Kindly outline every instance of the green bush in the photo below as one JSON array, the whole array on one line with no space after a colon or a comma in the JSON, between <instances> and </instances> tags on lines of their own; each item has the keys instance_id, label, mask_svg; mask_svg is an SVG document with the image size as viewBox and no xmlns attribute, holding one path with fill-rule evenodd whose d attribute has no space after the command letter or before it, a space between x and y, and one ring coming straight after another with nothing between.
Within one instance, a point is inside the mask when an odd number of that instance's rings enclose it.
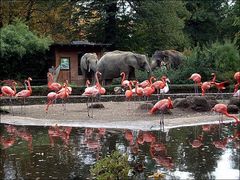
<instances>
[{"instance_id":1,"label":"green bush","mask_svg":"<svg viewBox=\"0 0 240 180\"><path fill-rule=\"evenodd\" d=\"M90 170L92 176L96 177L97 180L118 179L123 179L121 180L128 179L128 171L130 170L130 166L127 159L127 156L121 154L117 151L115 151L111 153L110 156L107 156L96 162L96 163Z\"/></svg>"},{"instance_id":2,"label":"green bush","mask_svg":"<svg viewBox=\"0 0 240 180\"><path fill-rule=\"evenodd\" d=\"M183 59L183 63L176 71L172 70L168 71L169 77L174 80L174 84L192 83L188 78L194 73L199 73L202 77L202 81L207 81L211 79L211 73L214 72L217 74L217 80L222 81L227 79L233 81L234 72L239 71L240 65L240 57L239 52L235 44L229 41L226 41L223 43L216 42L210 45L199 47L201 46L194 47L189 54Z\"/></svg>"}]
</instances>

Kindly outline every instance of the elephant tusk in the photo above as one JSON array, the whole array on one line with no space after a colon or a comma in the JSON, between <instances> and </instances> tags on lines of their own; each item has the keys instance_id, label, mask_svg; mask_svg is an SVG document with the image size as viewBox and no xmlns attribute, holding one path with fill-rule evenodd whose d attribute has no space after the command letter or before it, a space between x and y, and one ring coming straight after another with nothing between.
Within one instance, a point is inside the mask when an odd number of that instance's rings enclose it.
<instances>
[{"instance_id":1,"label":"elephant tusk","mask_svg":"<svg viewBox=\"0 0 240 180\"><path fill-rule=\"evenodd\" d=\"M89 64L88 72L92 71L91 70L90 66Z\"/></svg>"}]
</instances>

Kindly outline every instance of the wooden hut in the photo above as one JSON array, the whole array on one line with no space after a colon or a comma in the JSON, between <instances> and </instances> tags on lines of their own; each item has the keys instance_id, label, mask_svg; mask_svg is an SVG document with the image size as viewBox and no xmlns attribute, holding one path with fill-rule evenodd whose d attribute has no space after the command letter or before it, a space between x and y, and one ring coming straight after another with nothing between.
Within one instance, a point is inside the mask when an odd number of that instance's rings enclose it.
<instances>
[{"instance_id":1,"label":"wooden hut","mask_svg":"<svg viewBox=\"0 0 240 180\"><path fill-rule=\"evenodd\" d=\"M95 52L99 59L103 54L104 52L110 50L111 46L111 44L96 43L92 43L87 41L72 41L72 42L68 44L60 43L56 43L52 45L51 44L50 51L52 55L52 60L49 64L49 71L52 71L55 75L54 74L56 82L63 82L66 80L77 85L82 85L84 84L81 70L80 65L81 57L86 53L90 52Z\"/></svg>"}]
</instances>

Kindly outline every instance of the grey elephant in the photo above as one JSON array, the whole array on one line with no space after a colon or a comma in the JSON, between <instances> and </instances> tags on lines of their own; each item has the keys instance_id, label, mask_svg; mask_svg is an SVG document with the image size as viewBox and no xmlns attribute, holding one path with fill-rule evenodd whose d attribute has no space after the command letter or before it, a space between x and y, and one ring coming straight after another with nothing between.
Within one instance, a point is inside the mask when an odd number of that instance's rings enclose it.
<instances>
[{"instance_id":1,"label":"grey elephant","mask_svg":"<svg viewBox=\"0 0 240 180\"><path fill-rule=\"evenodd\" d=\"M95 76L96 69L97 67L97 63L98 59L96 53L85 53L81 58L81 63L80 65L83 77L84 82L86 82L86 80L90 80L90 82L92 82Z\"/></svg>"},{"instance_id":2,"label":"grey elephant","mask_svg":"<svg viewBox=\"0 0 240 180\"><path fill-rule=\"evenodd\" d=\"M164 65L168 68L166 69L174 68L172 69L177 69L182 62L182 60L184 57L184 56L181 52L174 50L167 50L161 51L157 50L157 52L156 50L152 56L152 60L151 67L153 71L156 67L162 67L160 66Z\"/></svg>"},{"instance_id":3,"label":"grey elephant","mask_svg":"<svg viewBox=\"0 0 240 180\"><path fill-rule=\"evenodd\" d=\"M108 52L103 55L100 59L97 64L97 70L102 73L102 76L99 78L104 81L103 82L105 85L111 83L114 78L116 78L120 77L121 72L125 72L126 76L126 79L132 80L135 79L135 69L143 70L147 71L148 75L150 76L152 72L151 69L150 65L145 55L135 53L128 51L123 51L115 50L117 51Z\"/></svg>"}]
</instances>

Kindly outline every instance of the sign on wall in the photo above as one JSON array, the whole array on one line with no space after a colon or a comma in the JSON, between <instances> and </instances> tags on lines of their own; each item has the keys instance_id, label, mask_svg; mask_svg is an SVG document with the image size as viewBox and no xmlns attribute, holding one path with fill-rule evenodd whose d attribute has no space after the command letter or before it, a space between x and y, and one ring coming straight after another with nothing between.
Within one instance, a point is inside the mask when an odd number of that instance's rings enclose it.
<instances>
[{"instance_id":1,"label":"sign on wall","mask_svg":"<svg viewBox=\"0 0 240 180\"><path fill-rule=\"evenodd\" d=\"M68 57L61 57L61 65L60 63L61 70L69 70L70 68L70 58Z\"/></svg>"}]
</instances>

